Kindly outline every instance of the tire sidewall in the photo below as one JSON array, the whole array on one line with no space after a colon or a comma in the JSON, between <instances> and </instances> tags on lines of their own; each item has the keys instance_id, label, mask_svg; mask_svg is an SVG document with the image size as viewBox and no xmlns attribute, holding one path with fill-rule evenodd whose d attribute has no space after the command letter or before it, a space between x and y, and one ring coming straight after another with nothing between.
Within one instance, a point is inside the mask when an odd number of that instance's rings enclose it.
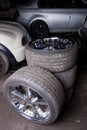
<instances>
[{"instance_id":1,"label":"tire sidewall","mask_svg":"<svg viewBox=\"0 0 87 130\"><path fill-rule=\"evenodd\" d=\"M4 53L5 52L0 51L0 58L2 65L2 70L0 72L0 76L5 75L3 74L7 73L9 66L9 61L7 57Z\"/></svg>"}]
</instances>

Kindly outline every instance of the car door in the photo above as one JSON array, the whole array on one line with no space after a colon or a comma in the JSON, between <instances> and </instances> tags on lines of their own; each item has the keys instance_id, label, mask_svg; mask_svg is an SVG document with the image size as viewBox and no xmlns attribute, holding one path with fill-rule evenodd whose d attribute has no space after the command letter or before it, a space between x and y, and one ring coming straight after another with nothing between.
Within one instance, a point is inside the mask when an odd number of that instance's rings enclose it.
<instances>
[{"instance_id":1,"label":"car door","mask_svg":"<svg viewBox=\"0 0 87 130\"><path fill-rule=\"evenodd\" d=\"M70 27L71 31L77 31L81 28L84 23L85 20L87 16L87 9L86 8L84 9L72 9L70 12Z\"/></svg>"},{"instance_id":2,"label":"car door","mask_svg":"<svg viewBox=\"0 0 87 130\"><path fill-rule=\"evenodd\" d=\"M48 1L49 0L45 0L41 1L43 0L38 0L37 4L39 9L40 9L43 16L43 17L48 25L50 29L51 32L56 32L54 31L59 32L57 31L66 32L68 30L69 32L70 28L70 13L64 8L61 9L60 3L56 0L52 0Z\"/></svg>"},{"instance_id":3,"label":"car door","mask_svg":"<svg viewBox=\"0 0 87 130\"><path fill-rule=\"evenodd\" d=\"M81 1L77 0L62 0L64 1L58 0L43 0L43 3L42 0L40 0L37 1L39 2L41 1L41 6L40 3L39 4L39 6L43 7L41 9L41 10L44 17L49 26L50 30L56 32L70 32L68 31L73 32L78 31L84 23L85 20L87 16L87 4L85 4L80 0Z\"/></svg>"},{"instance_id":4,"label":"car door","mask_svg":"<svg viewBox=\"0 0 87 130\"><path fill-rule=\"evenodd\" d=\"M41 10L43 14L43 15L45 18L46 22L48 25L51 31L61 31L65 32L70 29L70 13L66 12L65 10L57 9L43 9Z\"/></svg>"}]
</instances>

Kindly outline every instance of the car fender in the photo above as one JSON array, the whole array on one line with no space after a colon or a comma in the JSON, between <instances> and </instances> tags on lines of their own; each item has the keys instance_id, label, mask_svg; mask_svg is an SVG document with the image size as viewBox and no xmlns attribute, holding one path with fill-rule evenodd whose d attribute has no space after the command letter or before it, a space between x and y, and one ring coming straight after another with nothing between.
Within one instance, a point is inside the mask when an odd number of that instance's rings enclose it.
<instances>
[{"instance_id":1,"label":"car fender","mask_svg":"<svg viewBox=\"0 0 87 130\"><path fill-rule=\"evenodd\" d=\"M12 54L10 50L1 43L0 44L0 50L5 53L9 60L13 68L16 69L18 68L18 63L15 58L13 54Z\"/></svg>"}]
</instances>

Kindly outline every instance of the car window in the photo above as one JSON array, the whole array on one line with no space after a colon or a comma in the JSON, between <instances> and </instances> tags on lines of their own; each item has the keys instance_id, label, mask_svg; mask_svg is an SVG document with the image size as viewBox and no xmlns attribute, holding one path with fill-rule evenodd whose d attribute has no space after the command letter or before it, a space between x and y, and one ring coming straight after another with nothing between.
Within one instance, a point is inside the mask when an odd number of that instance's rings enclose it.
<instances>
[{"instance_id":1,"label":"car window","mask_svg":"<svg viewBox=\"0 0 87 130\"><path fill-rule=\"evenodd\" d=\"M37 4L39 8L87 8L87 3L84 3L83 0L62 0L64 1L60 0L38 0Z\"/></svg>"}]
</instances>

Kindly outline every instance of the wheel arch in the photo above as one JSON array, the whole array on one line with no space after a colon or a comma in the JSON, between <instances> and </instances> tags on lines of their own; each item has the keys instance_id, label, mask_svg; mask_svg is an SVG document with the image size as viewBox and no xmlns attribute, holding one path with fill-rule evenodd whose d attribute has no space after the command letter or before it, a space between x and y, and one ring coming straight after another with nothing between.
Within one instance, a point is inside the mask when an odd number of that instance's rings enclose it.
<instances>
[{"instance_id":1,"label":"wheel arch","mask_svg":"<svg viewBox=\"0 0 87 130\"><path fill-rule=\"evenodd\" d=\"M1 51L6 54L7 57L10 63L14 69L17 69L18 67L18 63L15 58L13 54L12 54L10 50L1 43L0 44L0 51Z\"/></svg>"},{"instance_id":2,"label":"wheel arch","mask_svg":"<svg viewBox=\"0 0 87 130\"><path fill-rule=\"evenodd\" d=\"M34 21L35 21L39 20L43 22L47 25L47 26L49 30L49 26L46 20L47 19L41 16L37 16L39 17L32 18L32 19L29 23L29 30L31 25Z\"/></svg>"},{"instance_id":3,"label":"wheel arch","mask_svg":"<svg viewBox=\"0 0 87 130\"><path fill-rule=\"evenodd\" d=\"M39 18L36 18L32 19L32 20L29 25L28 28L29 26L28 30L29 28L29 32L32 37L38 38L42 38L45 37L48 33L49 35L49 28L47 23L46 20ZM41 27L41 28L40 29L40 27Z\"/></svg>"}]
</instances>

